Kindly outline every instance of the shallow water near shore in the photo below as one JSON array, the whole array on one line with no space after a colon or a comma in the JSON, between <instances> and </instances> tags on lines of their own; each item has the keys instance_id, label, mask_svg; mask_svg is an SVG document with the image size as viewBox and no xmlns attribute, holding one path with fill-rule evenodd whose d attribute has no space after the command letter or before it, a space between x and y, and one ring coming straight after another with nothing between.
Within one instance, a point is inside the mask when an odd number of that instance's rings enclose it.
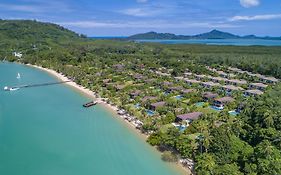
<instances>
[{"instance_id":1,"label":"shallow water near shore","mask_svg":"<svg viewBox=\"0 0 281 175\"><path fill-rule=\"evenodd\" d=\"M162 161L159 154L142 139L141 139L110 112L100 105L88 109L82 108L82 104L90 100L66 85L60 85L26 88L11 92L3 91L3 87L24 84L34 84L58 81L57 79L42 71L22 65L10 63L0 63L0 174L11 175L19 174L24 175L51 175L55 174L64 175L132 175L178 175L183 173L179 170ZM16 78L18 71L21 75L21 80Z\"/></svg>"}]
</instances>

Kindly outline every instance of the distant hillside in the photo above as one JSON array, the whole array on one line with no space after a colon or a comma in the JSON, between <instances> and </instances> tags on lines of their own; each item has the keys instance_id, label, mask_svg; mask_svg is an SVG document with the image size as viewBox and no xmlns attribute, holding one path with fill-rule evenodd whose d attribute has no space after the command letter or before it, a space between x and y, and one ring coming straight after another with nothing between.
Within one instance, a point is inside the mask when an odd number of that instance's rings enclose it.
<instances>
[{"instance_id":1,"label":"distant hillside","mask_svg":"<svg viewBox=\"0 0 281 175\"><path fill-rule=\"evenodd\" d=\"M26 57L33 57L33 63L37 58L42 57L51 59L55 57L70 58L69 54L66 50L66 48L81 41L85 41L86 39L78 34L56 24L46 23L29 20L0 20L0 58L6 58L11 61L17 59L11 56L13 52L18 52L22 53Z\"/></svg>"},{"instance_id":2,"label":"distant hillside","mask_svg":"<svg viewBox=\"0 0 281 175\"><path fill-rule=\"evenodd\" d=\"M151 32L133 35L127 38L132 40L143 39L165 39L170 40L175 39L179 40L190 39L264 39L281 40L281 37L258 37L254 35L240 36L225 32L224 32L217 30L213 30L209 32L196 35L190 35L192 36L184 35L177 35L169 33L161 33Z\"/></svg>"},{"instance_id":3,"label":"distant hillside","mask_svg":"<svg viewBox=\"0 0 281 175\"><path fill-rule=\"evenodd\" d=\"M164 33L148 32L149 33L138 34L128 37L131 39L176 39L180 36L174 35L176 34Z\"/></svg>"},{"instance_id":4,"label":"distant hillside","mask_svg":"<svg viewBox=\"0 0 281 175\"><path fill-rule=\"evenodd\" d=\"M0 20L0 37L1 39L16 40L22 41L23 40L41 41L46 41L46 39L51 41L68 40L72 40L81 39L81 37L77 34L76 33L55 24L39 22L30 20Z\"/></svg>"},{"instance_id":5,"label":"distant hillside","mask_svg":"<svg viewBox=\"0 0 281 175\"><path fill-rule=\"evenodd\" d=\"M229 33L216 30L212 30L211 32L200 34L193 36L189 36L193 39L235 39L240 38L239 36Z\"/></svg>"}]
</instances>

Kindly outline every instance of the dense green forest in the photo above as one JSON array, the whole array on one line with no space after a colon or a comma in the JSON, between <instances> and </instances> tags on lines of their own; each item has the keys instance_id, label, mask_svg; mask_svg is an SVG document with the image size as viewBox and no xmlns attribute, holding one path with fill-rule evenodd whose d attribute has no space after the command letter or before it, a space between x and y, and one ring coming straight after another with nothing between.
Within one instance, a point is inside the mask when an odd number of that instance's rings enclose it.
<instances>
[{"instance_id":1,"label":"dense green forest","mask_svg":"<svg viewBox=\"0 0 281 175\"><path fill-rule=\"evenodd\" d=\"M192 99L186 104L176 101L168 96L163 96L157 91L150 90L151 86L158 87L160 82L173 81L172 78L159 77L149 71L163 68L172 69L171 76L179 76L187 69L194 73L214 75L205 66L210 66L224 70L229 66L240 68L252 72L281 78L281 47L274 47L252 46L246 47L230 46L179 45L145 44L123 41L99 40L88 39L84 37L57 25L32 21L13 21L1 20L0 25L0 58L12 61L35 64L54 69L72 78L78 83L97 92L102 96L110 98L112 102L130 111L144 121L143 130L154 131L147 140L150 144L174 150L184 158L191 158L196 162L194 171L200 175L237 175L241 174L258 175L276 175L281 174L281 101L281 84L273 85L261 96L244 100L240 94L233 94L237 100L235 106L243 102L243 112L234 118L228 115L226 111L219 113L208 113L198 120L194 121L183 133L174 127L164 128L175 119L176 112L173 110L180 107L191 112L194 107L191 103L199 101L201 97L195 94L185 97ZM158 95L159 99L167 101L168 106L159 110L159 116L154 119L144 116L142 111L137 111L129 107L129 93L137 89L146 89L144 93ZM132 87L132 75L138 73L157 80L146 85L141 82ZM105 79L109 79L113 82L123 83L127 86L122 91L116 91L113 85L106 89L102 86ZM20 58L13 56L13 52L21 52L24 56ZM115 67L120 64L124 67L120 71ZM144 106L149 105L136 98Z\"/></svg>"}]
</instances>

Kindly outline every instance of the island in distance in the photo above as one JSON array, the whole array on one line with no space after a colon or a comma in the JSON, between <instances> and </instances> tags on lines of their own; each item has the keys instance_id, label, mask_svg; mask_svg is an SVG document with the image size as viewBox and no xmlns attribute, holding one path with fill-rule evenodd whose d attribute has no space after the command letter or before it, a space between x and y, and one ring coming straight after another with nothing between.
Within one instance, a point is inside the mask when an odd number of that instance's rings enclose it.
<instances>
[{"instance_id":1,"label":"island in distance","mask_svg":"<svg viewBox=\"0 0 281 175\"><path fill-rule=\"evenodd\" d=\"M194 35L178 35L170 33L164 33L150 32L133 35L128 37L127 39L133 40L150 39L154 39L173 40L179 40L198 39L255 39L274 40L281 40L281 37L271 37L269 36L261 37L253 35L249 35L243 36L235 35L230 33L217 30L212 30L212 31L205 33Z\"/></svg>"}]
</instances>

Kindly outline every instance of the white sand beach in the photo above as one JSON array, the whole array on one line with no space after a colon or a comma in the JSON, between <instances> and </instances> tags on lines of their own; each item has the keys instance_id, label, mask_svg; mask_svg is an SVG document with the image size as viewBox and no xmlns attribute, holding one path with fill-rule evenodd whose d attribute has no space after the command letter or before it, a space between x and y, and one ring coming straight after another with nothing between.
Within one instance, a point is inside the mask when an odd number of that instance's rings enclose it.
<instances>
[{"instance_id":1,"label":"white sand beach","mask_svg":"<svg viewBox=\"0 0 281 175\"><path fill-rule=\"evenodd\" d=\"M96 95L96 93L80 85L79 85L73 81L68 78L64 75L53 70L52 69L44 68L40 66L28 64L26 65L45 71L55 77L61 81L67 81L67 83L66 84L72 87L86 95L96 101L100 104L101 104L109 108L116 113L117 113L118 108L112 105L105 103L102 98L98 98Z\"/></svg>"}]
</instances>

